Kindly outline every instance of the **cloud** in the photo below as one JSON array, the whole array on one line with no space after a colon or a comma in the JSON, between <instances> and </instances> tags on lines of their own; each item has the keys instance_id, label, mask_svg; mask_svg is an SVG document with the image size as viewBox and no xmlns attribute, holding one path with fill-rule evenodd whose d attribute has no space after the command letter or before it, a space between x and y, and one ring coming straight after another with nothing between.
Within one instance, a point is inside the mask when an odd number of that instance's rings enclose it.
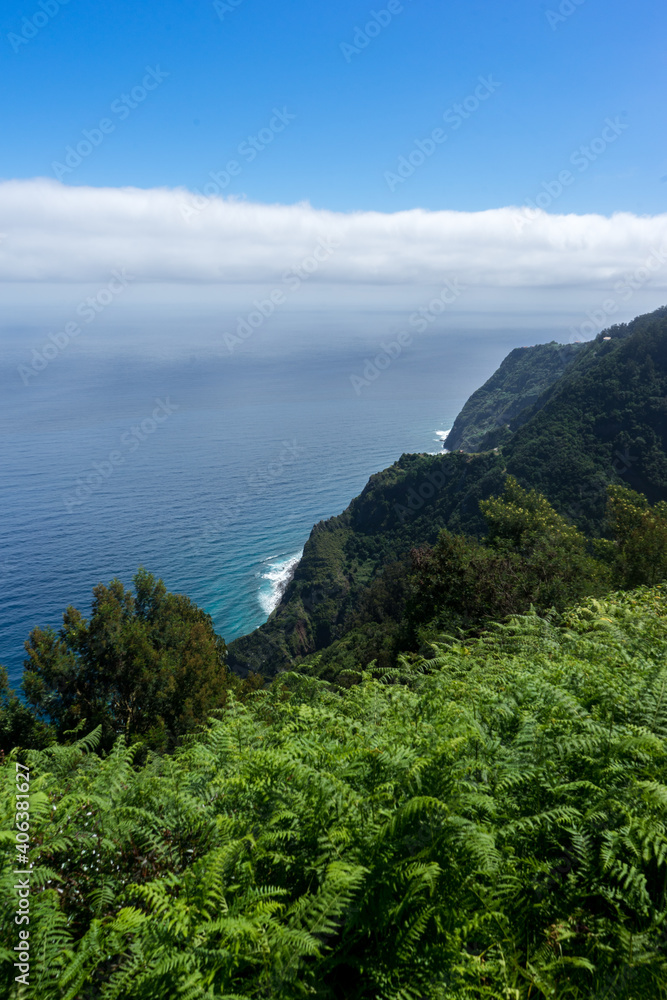
<instances>
[{"instance_id":1,"label":"cloud","mask_svg":"<svg viewBox=\"0 0 667 1000\"><path fill-rule=\"evenodd\" d=\"M553 215L512 207L476 212L410 210L389 214L374 212L337 213L305 205L268 205L214 197L194 207L193 195L184 189L158 189L69 187L48 179L4 181L0 185L0 227L6 236L0 243L0 282L86 283L106 281L113 268L124 267L138 282L231 285L280 281L285 271L310 257L321 239L338 242L335 252L313 274L309 285L433 285L452 275L476 289L527 289L592 286L601 288L641 266L651 249L667 249L667 216L599 215ZM653 276L653 287L667 287L667 266Z\"/></svg>"}]
</instances>

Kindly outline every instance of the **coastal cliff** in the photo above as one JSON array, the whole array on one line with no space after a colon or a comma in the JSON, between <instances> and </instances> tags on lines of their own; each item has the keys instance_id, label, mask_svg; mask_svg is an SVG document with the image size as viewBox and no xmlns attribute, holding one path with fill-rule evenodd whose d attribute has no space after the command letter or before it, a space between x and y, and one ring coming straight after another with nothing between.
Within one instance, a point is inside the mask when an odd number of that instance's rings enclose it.
<instances>
[{"instance_id":1,"label":"coastal cliff","mask_svg":"<svg viewBox=\"0 0 667 1000\"><path fill-rule=\"evenodd\" d=\"M667 498L667 307L602 333L594 341L568 347L551 344L513 351L486 385L469 399L447 439L480 449L507 419L513 421L501 444L475 454L403 455L393 466L373 476L359 497L341 514L315 526L283 599L263 627L229 644L229 664L237 673L259 672L269 676L298 663L311 654L346 638L359 607L368 603L386 572L407 573L407 556L416 546L433 545L442 529L479 538L486 530L478 502L499 493L508 474L526 487L538 489L562 515L593 538L605 534L606 486L619 482L645 494L653 502ZM376 639L369 639L368 653L378 653Z\"/></svg>"},{"instance_id":2,"label":"coastal cliff","mask_svg":"<svg viewBox=\"0 0 667 1000\"><path fill-rule=\"evenodd\" d=\"M470 397L457 417L444 445L445 449L472 452L483 450L485 446L495 446L497 440L490 436L510 426L523 411L534 405L551 386L562 377L585 345L577 343L565 345L552 343L514 349L503 361L491 378Z\"/></svg>"}]
</instances>

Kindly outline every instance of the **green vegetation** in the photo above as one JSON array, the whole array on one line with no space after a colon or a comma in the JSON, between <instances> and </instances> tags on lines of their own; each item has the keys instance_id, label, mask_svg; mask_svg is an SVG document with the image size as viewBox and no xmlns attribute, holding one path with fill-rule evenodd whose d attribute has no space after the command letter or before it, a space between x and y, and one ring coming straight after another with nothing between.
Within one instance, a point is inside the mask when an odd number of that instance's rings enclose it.
<instances>
[{"instance_id":1,"label":"green vegetation","mask_svg":"<svg viewBox=\"0 0 667 1000\"><path fill-rule=\"evenodd\" d=\"M525 612L532 606L543 613L552 608L561 610L583 596L603 594L611 588L611 568L589 555L587 538L554 510L545 498L533 491L524 490L512 477L508 477L503 496L479 503L488 525L488 533L482 542L443 532L434 548L421 550L414 555L415 575L409 601L408 618L414 629L427 624L426 632L436 629L450 632L473 629L490 620L500 620L511 614Z\"/></svg>"},{"instance_id":2,"label":"green vegetation","mask_svg":"<svg viewBox=\"0 0 667 1000\"><path fill-rule=\"evenodd\" d=\"M307 543L302 558L279 606L266 624L251 634L229 644L229 665L240 674L248 670L270 675L341 638L348 632L349 618L367 597L367 591L388 564L407 556L412 548L423 543L434 544L440 531L448 525L452 531L483 531L484 522L477 501L490 494L477 489L476 480L484 478L499 492L504 480L501 457L492 454L483 456L453 455L449 456L405 455L389 469L372 477L364 490L343 514L316 525ZM469 507L462 517L459 511L462 487L471 480Z\"/></svg>"},{"instance_id":3,"label":"green vegetation","mask_svg":"<svg viewBox=\"0 0 667 1000\"><path fill-rule=\"evenodd\" d=\"M28 655L23 684L26 698L44 724L52 726L58 738L82 725L88 731L100 725L102 746L110 746L121 733L129 743L139 738L152 747L164 749L174 746L177 738L205 720L212 710L224 703L228 681L225 663L226 646L214 631L211 619L186 597L167 593L164 584L142 569L134 577L135 594L125 590L120 580L95 587L91 618L87 620L72 606L63 615L63 626L57 635L53 630L34 629L25 645Z\"/></svg>"},{"instance_id":4,"label":"green vegetation","mask_svg":"<svg viewBox=\"0 0 667 1000\"><path fill-rule=\"evenodd\" d=\"M546 495L558 510L569 517L589 535L602 534L607 486L623 484L646 495L652 503L667 498L667 307L623 327L606 331L609 341L598 338L549 392L549 397L503 448L509 474Z\"/></svg>"},{"instance_id":5,"label":"green vegetation","mask_svg":"<svg viewBox=\"0 0 667 1000\"><path fill-rule=\"evenodd\" d=\"M535 489L589 538L611 537L606 508L608 485L624 485L645 495L651 503L667 500L667 307L627 324L613 328L559 362L560 350L551 345L515 352L494 377L492 398L506 405L512 387L519 387L522 410L498 449L475 454L405 455L392 467L375 476L343 514L315 526L293 580L269 621L257 631L230 644L229 665L240 674L250 670L269 676L298 664L306 656L327 650L332 644L355 645L349 629L357 627L356 612L374 599L370 592L390 564L408 565L411 548L435 545L441 530L482 538L487 528L478 503L501 493L508 473L524 488ZM482 421L478 426L465 417L465 433L480 442L490 428L483 405L468 412ZM374 630L369 623L360 637L365 649L379 651L380 643L367 637ZM541 385L550 383L532 406L526 402ZM531 357L537 366L534 376L530 374ZM556 377L560 363L565 364L563 375Z\"/></svg>"},{"instance_id":6,"label":"green vegetation","mask_svg":"<svg viewBox=\"0 0 667 1000\"><path fill-rule=\"evenodd\" d=\"M667 578L667 502L663 501L651 506L645 497L624 487L610 487L609 513L617 541L614 564L617 582L626 589L640 584L654 584Z\"/></svg>"},{"instance_id":7,"label":"green vegetation","mask_svg":"<svg viewBox=\"0 0 667 1000\"><path fill-rule=\"evenodd\" d=\"M13 691L9 686L6 668L0 666L0 755L10 752L15 747L24 747L43 748L54 742L55 735L51 727L37 719L34 713Z\"/></svg>"},{"instance_id":8,"label":"green vegetation","mask_svg":"<svg viewBox=\"0 0 667 1000\"><path fill-rule=\"evenodd\" d=\"M493 446L505 436L500 434L504 428L521 422L521 413L536 403L555 382L560 379L570 365L585 347L578 343L563 345L552 342L525 348L517 348L508 355L490 379L470 397L457 418L445 442L445 447L450 450L477 451Z\"/></svg>"},{"instance_id":9,"label":"green vegetation","mask_svg":"<svg viewBox=\"0 0 667 1000\"><path fill-rule=\"evenodd\" d=\"M601 596L614 587L626 588L653 584L667 578L667 504L649 505L645 497L624 487L610 488L607 516L613 540L588 540L535 491L526 490L508 476L502 495L479 504L487 526L487 534L480 540L442 531L434 546L419 546L406 559L389 565L366 590L357 609L345 617L345 635L324 650L310 655L301 662L322 678L343 684L352 683L360 665L375 661L381 669L395 667L400 653L427 652L431 639L443 631L451 635L477 634L493 621L534 609L543 614L552 609L561 611L584 596Z\"/></svg>"},{"instance_id":10,"label":"green vegetation","mask_svg":"<svg viewBox=\"0 0 667 1000\"><path fill-rule=\"evenodd\" d=\"M39 1000L229 997L451 1000L569 998L635 1000L667 996L667 781L667 634L665 589L658 587L586 602L563 615L517 617L465 644L439 639L428 658L342 691L294 673L240 704L233 699L219 719L171 757L153 755L138 769L122 737L106 758L91 752L95 739L22 754L32 769L33 896L31 901L32 995ZM14 808L14 762L4 770L1 805L6 830ZM5 959L14 943L14 926L6 906L0 924ZM13 857L3 850L4 891L13 884ZM3 964L3 995L11 996L11 966Z\"/></svg>"},{"instance_id":11,"label":"green vegetation","mask_svg":"<svg viewBox=\"0 0 667 1000\"><path fill-rule=\"evenodd\" d=\"M31 995L40 1000L258 997L434 1000L667 997L667 666L667 591L663 584L567 604L610 587L667 577L667 509L626 488L611 488L608 509L616 540L591 543L541 496L508 476L502 495L480 503L489 530L482 541L443 532L434 548L413 551L411 576L395 563L368 589L365 607L343 641L263 688L258 677L241 682L225 673L224 648L204 613L141 570L132 596L119 581L95 588L90 621L69 607L60 633L32 631L23 686L39 718L4 687L0 731L23 741L2 763L0 795L4 834L0 878L9 897L14 881L15 758L30 766ZM0 920L5 995L12 996L14 915L8 906ZM373 643L384 643L390 666L367 662ZM405 636L420 652L400 655Z\"/></svg>"},{"instance_id":12,"label":"green vegetation","mask_svg":"<svg viewBox=\"0 0 667 1000\"><path fill-rule=\"evenodd\" d=\"M94 588L90 618L69 607L59 631L34 629L27 642L22 701L13 694L0 667L0 875L5 899L15 900L16 863L17 760L30 767L30 989L16 987L14 904L0 912L0 988L4 997L43 1000L299 1000L667 1000L667 309L575 350L559 378L551 348L514 358L459 424L469 441L493 441L489 399L507 416L506 386L519 380L516 416L497 447L475 454L406 457L376 477L342 515L316 526L282 604L266 626L232 645L230 661L241 672L260 667L242 681L227 668L227 649L204 612L141 569L130 592L118 580Z\"/></svg>"}]
</instances>

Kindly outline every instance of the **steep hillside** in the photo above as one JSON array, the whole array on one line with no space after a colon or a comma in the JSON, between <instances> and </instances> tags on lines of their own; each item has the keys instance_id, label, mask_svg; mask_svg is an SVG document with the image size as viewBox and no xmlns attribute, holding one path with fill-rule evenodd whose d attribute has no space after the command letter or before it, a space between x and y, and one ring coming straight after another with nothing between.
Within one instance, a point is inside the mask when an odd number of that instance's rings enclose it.
<instances>
[{"instance_id":1,"label":"steep hillside","mask_svg":"<svg viewBox=\"0 0 667 1000\"><path fill-rule=\"evenodd\" d=\"M625 483L654 500L667 499L667 307L627 324L612 328L575 352L563 375L543 392L531 406L523 406L503 447L478 454L405 455L390 468L376 475L343 514L316 525L305 547L303 558L280 604L264 626L229 645L229 664L242 675L251 669L270 675L343 638L350 609L359 605L383 567L405 556L413 546L433 543L442 529L478 536L485 529L478 502L500 492L507 473L544 494L557 509L592 536L603 534L606 488L609 483ZM545 356L537 351L541 372ZM532 381L524 372L524 387Z\"/></svg>"},{"instance_id":2,"label":"steep hillside","mask_svg":"<svg viewBox=\"0 0 667 1000\"><path fill-rule=\"evenodd\" d=\"M667 796L665 792L667 717L667 591L660 586L583 602L558 616L522 615L466 644L441 639L393 685L370 674L347 692L294 672L240 704L235 701L171 756L152 755L145 761L120 737L109 755L94 754L95 734L69 744L0 760L0 810L14 820L27 762L32 771L30 825L30 992L15 993L16 903L0 909L0 995L41 1000L194 1000L198 998L304 1000L664 1000L667 996ZM19 877L13 830L0 854L0 872L7 901Z\"/></svg>"},{"instance_id":3,"label":"steep hillside","mask_svg":"<svg viewBox=\"0 0 667 1000\"><path fill-rule=\"evenodd\" d=\"M458 450L472 452L480 450L486 436L511 424L525 408L534 405L542 394L561 377L585 345L581 344L562 345L553 342L530 347L514 349L503 361L498 369L485 384L471 396L458 416L445 442L445 446L449 451Z\"/></svg>"},{"instance_id":4,"label":"steep hillside","mask_svg":"<svg viewBox=\"0 0 667 1000\"><path fill-rule=\"evenodd\" d=\"M478 502L502 488L504 472L502 455L491 453L483 455L403 455L396 464L372 477L360 496L341 514L314 526L302 557L280 603L265 625L228 645L228 663L242 675L251 670L269 674L344 636L347 613L359 603L365 590L383 566L400 558L416 545L435 542L440 531L449 524L452 530L475 534L484 530Z\"/></svg>"},{"instance_id":5,"label":"steep hillside","mask_svg":"<svg viewBox=\"0 0 667 1000\"><path fill-rule=\"evenodd\" d=\"M560 511L566 514L589 534L599 534L604 511L605 486L610 482L621 482L645 494L653 502L667 498L667 307L620 327L615 327L599 336L565 374L533 406L522 413L522 422L503 449L509 473L545 494Z\"/></svg>"}]
</instances>

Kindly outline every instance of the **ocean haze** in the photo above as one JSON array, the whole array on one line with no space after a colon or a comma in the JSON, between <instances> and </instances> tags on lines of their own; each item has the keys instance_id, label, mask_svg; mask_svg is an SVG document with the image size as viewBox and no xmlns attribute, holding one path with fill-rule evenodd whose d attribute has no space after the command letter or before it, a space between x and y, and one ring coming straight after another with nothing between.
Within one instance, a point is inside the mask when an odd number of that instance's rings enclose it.
<instances>
[{"instance_id":1,"label":"ocean haze","mask_svg":"<svg viewBox=\"0 0 667 1000\"><path fill-rule=\"evenodd\" d=\"M162 359L135 343L133 352L111 347L106 339L93 352L78 345L54 360L26 386L17 375L15 362L41 331L24 329L1 371L0 429L3 441L3 517L0 529L0 657L16 686L20 679L24 640L35 625L58 627L68 603L88 614L93 586L117 576L127 584L140 564L164 579L168 589L185 593L212 615L217 631L229 641L264 622L289 564L298 556L315 522L339 513L362 490L370 475L392 464L403 452L436 451L469 393L483 383L511 348L545 338L505 330L494 335L450 331L419 338L357 394L351 381L379 351L379 343L294 349L282 358L231 354L195 342L171 348Z\"/></svg>"}]
</instances>

